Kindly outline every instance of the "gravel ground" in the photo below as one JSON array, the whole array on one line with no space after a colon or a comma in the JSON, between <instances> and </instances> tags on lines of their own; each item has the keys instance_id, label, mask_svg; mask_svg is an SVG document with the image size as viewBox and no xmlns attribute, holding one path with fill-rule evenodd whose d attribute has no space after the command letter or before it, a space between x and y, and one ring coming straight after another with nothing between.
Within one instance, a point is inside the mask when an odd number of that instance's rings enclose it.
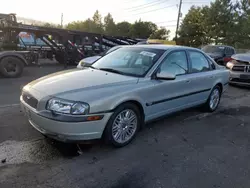
<instances>
[{"instance_id":1,"label":"gravel ground","mask_svg":"<svg viewBox=\"0 0 250 188\"><path fill-rule=\"evenodd\" d=\"M250 187L250 165L248 161L250 154L249 134L250 130L250 91L246 88L229 87L227 91L223 96L220 107L214 114L202 113L197 109L192 109L181 112L151 123L139 133L137 138L127 147L116 149L106 145L99 141L90 145L81 145L80 149L74 144L65 144L46 139L31 127L22 113L18 104L21 87L30 81L43 75L64 69L56 64L47 64L40 67L27 67L22 78L15 79L0 79L0 188L30 188L67 187L76 188L80 187L126 188L150 188L171 187L180 188L193 187L205 188L222 187L229 188Z\"/></svg>"}]
</instances>

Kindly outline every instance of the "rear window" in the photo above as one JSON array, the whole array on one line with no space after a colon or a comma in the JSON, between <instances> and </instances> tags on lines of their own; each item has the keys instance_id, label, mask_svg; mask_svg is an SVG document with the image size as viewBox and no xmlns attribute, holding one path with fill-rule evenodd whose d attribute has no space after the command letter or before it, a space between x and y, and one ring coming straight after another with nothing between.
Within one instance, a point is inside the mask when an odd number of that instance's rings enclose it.
<instances>
[{"instance_id":1,"label":"rear window","mask_svg":"<svg viewBox=\"0 0 250 188\"><path fill-rule=\"evenodd\" d=\"M225 47L221 46L206 46L202 48L202 52L203 51L206 53L216 53L223 54L225 49Z\"/></svg>"}]
</instances>

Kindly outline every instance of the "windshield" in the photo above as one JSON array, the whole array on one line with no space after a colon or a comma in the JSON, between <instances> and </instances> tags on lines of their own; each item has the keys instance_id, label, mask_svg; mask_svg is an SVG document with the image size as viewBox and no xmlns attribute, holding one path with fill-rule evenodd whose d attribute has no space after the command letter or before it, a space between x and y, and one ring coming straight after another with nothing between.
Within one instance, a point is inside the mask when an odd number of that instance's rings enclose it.
<instances>
[{"instance_id":1,"label":"windshield","mask_svg":"<svg viewBox=\"0 0 250 188\"><path fill-rule=\"evenodd\" d=\"M140 76L138 77L144 76L155 63L164 52L165 50L147 48L135 47L123 47L125 48L120 48L116 50L111 53L106 55L100 59L95 62L91 67L103 70L113 72L120 74L135 76Z\"/></svg>"},{"instance_id":2,"label":"windshield","mask_svg":"<svg viewBox=\"0 0 250 188\"><path fill-rule=\"evenodd\" d=\"M206 53L218 53L223 54L224 52L225 47L221 46L206 46L202 48L202 52L203 51Z\"/></svg>"}]
</instances>

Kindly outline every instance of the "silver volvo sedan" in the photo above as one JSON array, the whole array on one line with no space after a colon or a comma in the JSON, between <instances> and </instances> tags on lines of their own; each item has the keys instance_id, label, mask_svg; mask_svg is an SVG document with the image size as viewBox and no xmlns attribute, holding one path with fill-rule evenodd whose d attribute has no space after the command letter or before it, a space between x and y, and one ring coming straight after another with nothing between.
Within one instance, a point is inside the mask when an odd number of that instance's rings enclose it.
<instances>
[{"instance_id":1,"label":"silver volvo sedan","mask_svg":"<svg viewBox=\"0 0 250 188\"><path fill-rule=\"evenodd\" d=\"M107 141L117 147L122 147L129 143L135 137L137 133L144 124L149 121L174 112L199 105L203 105L205 109L211 112L217 108L220 101L221 95L225 90L227 86L229 77L229 71L225 68L218 65L207 55L198 49L178 46L156 45L137 45L133 46L125 46L110 53L97 60L93 65L85 69L76 69L59 72L43 77L32 82L24 87L20 98L22 108L26 115L31 125L38 131L47 136L60 141L69 142L104 138Z\"/></svg>"}]
</instances>

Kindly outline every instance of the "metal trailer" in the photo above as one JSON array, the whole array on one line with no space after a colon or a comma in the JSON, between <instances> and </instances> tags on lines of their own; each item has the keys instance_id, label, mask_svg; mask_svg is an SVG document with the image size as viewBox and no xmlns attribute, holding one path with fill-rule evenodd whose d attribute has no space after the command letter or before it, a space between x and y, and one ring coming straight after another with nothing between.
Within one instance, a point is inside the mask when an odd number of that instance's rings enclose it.
<instances>
[{"instance_id":1,"label":"metal trailer","mask_svg":"<svg viewBox=\"0 0 250 188\"><path fill-rule=\"evenodd\" d=\"M40 55L45 53L45 57L51 59L55 58L60 63L66 67L69 64L76 64L82 59L86 57L100 54L106 49L118 45L132 45L137 43L138 39L131 39L127 37L119 37L109 36L93 33L71 30L56 28L52 28L29 25L18 23L15 14L0 14L0 73L5 77L13 78L14 77L18 77L22 74L24 66L29 65L33 63L37 63ZM20 32L32 33L35 37L35 39L39 39L44 42L45 46L37 45L27 45L19 36Z\"/></svg>"}]
</instances>

